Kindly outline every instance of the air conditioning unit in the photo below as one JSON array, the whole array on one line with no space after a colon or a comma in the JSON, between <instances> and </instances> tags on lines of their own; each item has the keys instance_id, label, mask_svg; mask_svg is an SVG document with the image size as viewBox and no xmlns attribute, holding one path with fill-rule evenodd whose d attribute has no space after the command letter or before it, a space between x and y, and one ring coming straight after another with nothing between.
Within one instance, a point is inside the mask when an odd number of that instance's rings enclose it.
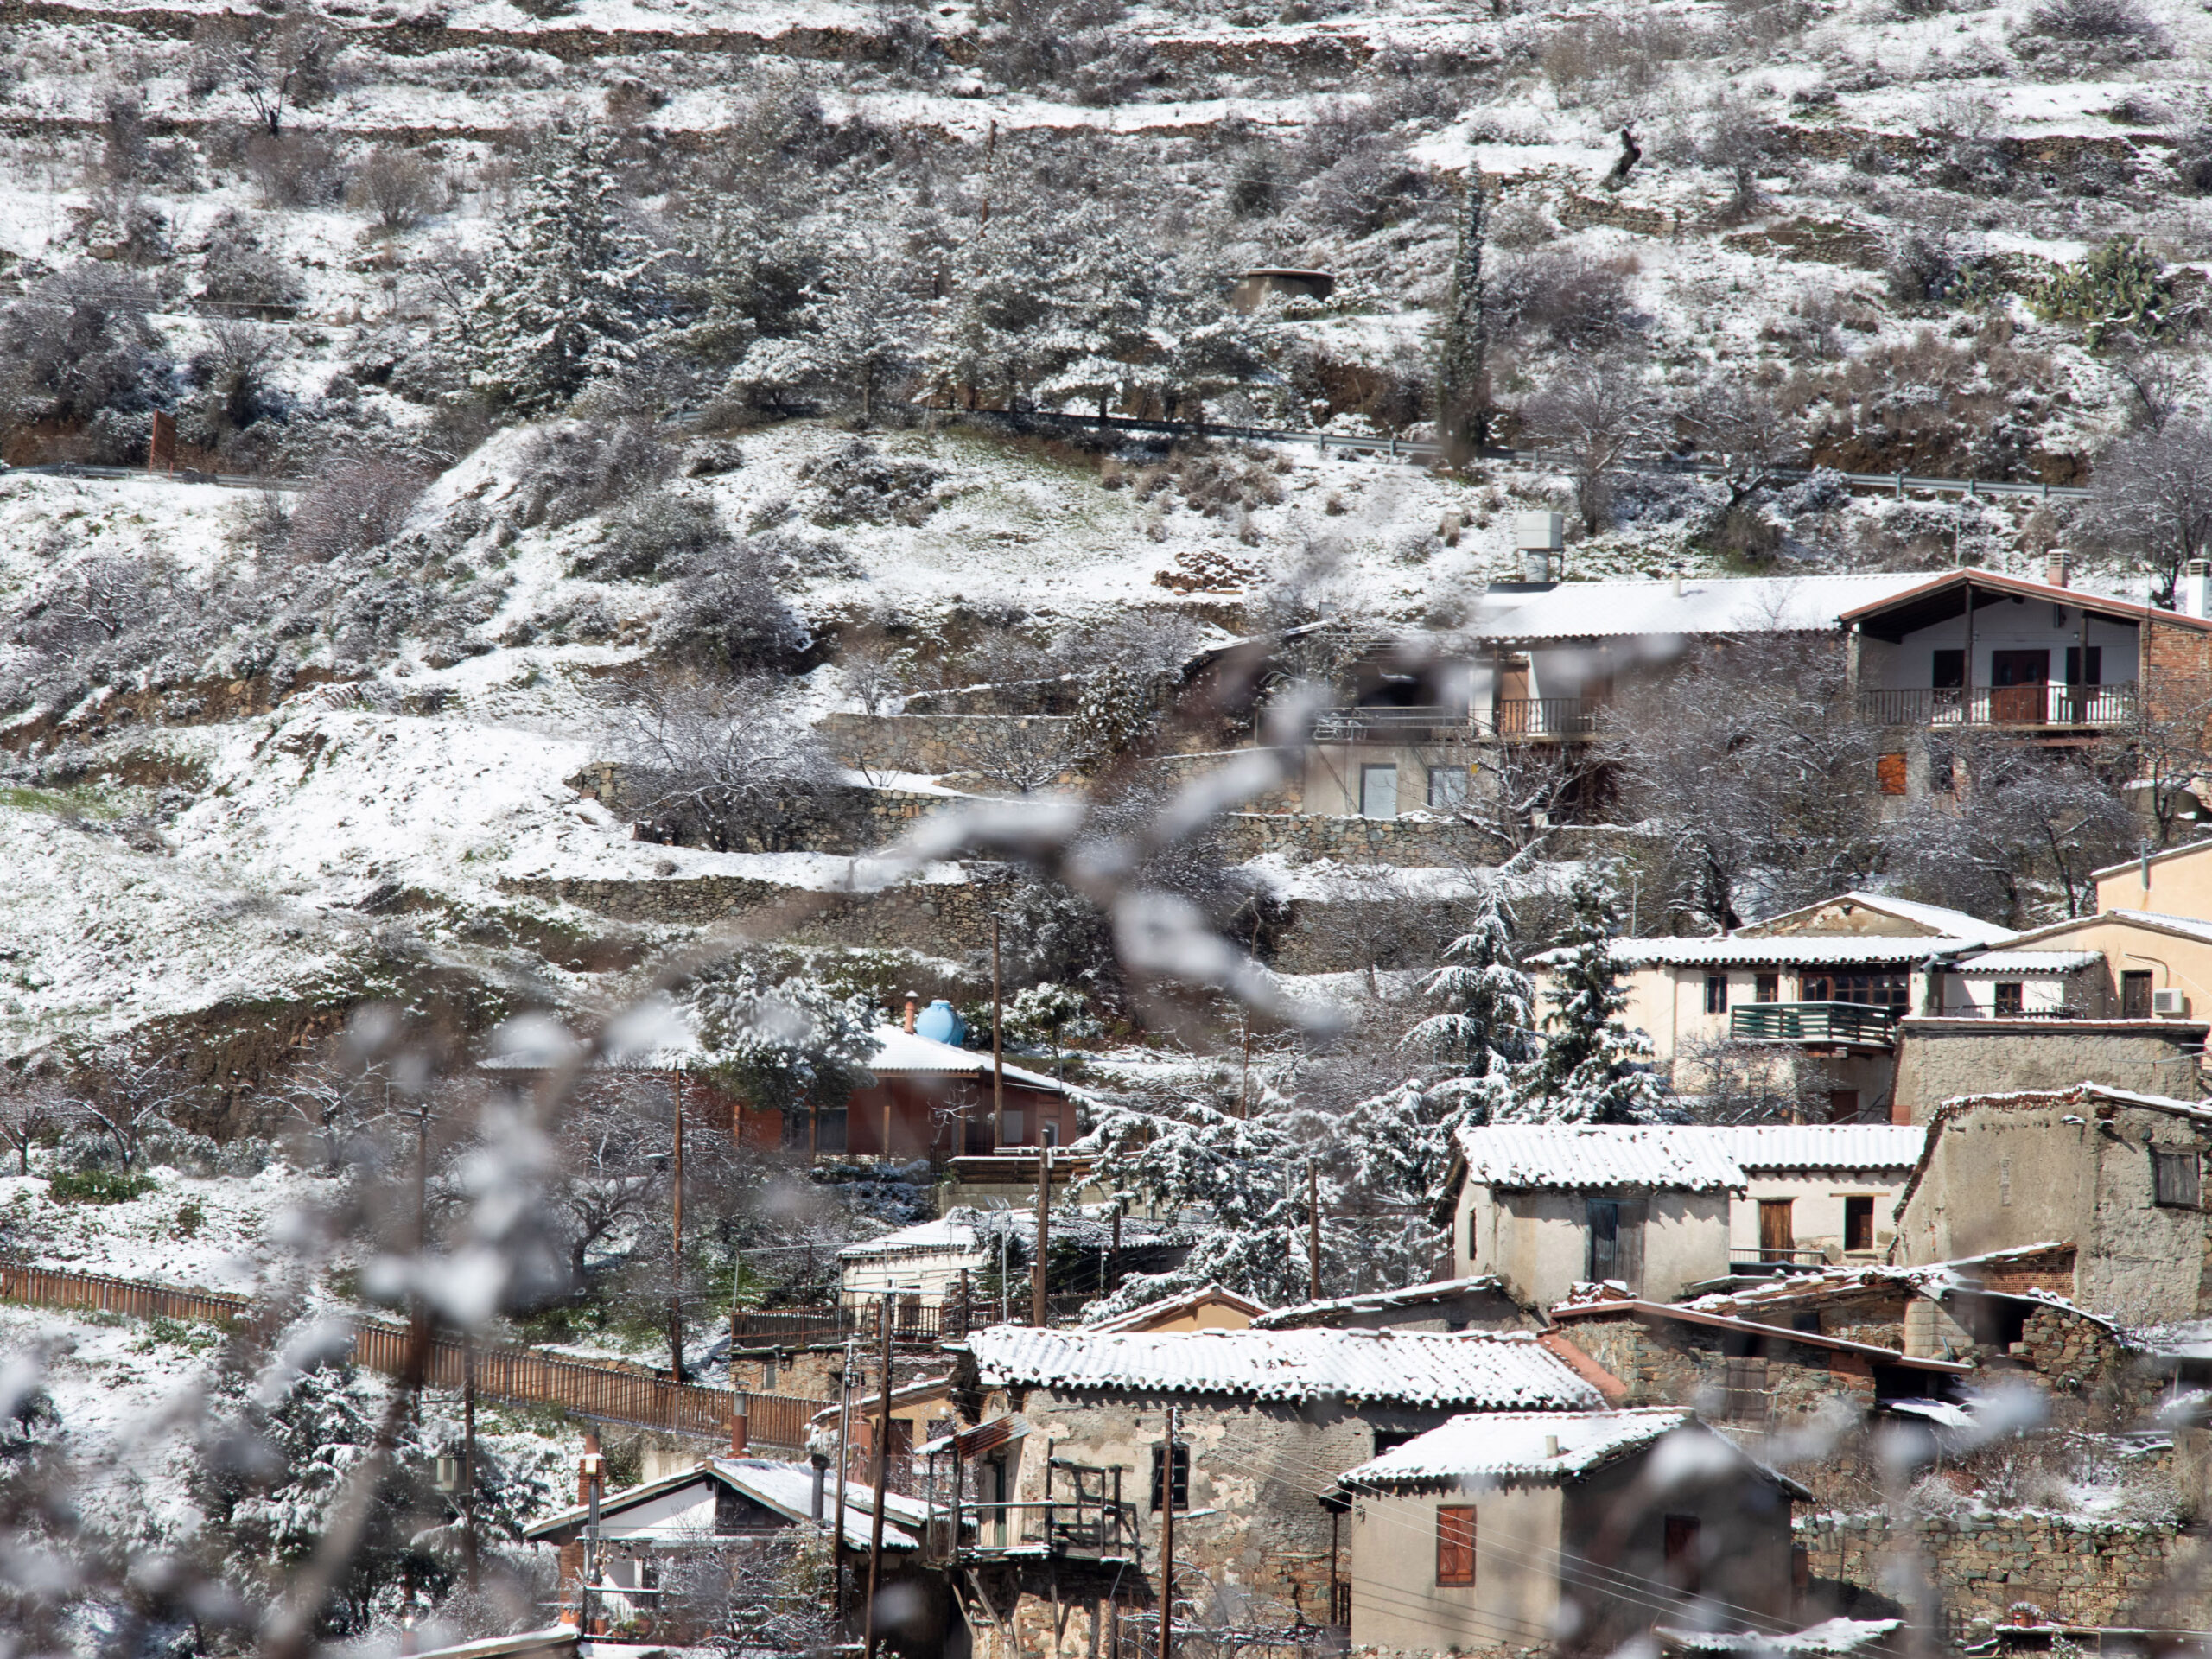
<instances>
[{"instance_id":1,"label":"air conditioning unit","mask_svg":"<svg viewBox=\"0 0 2212 1659\"><path fill-rule=\"evenodd\" d=\"M2152 995L2152 1009L2154 1015L2178 1017L2186 1015L2188 1011L2186 996L2180 990L2170 989L2154 989Z\"/></svg>"}]
</instances>

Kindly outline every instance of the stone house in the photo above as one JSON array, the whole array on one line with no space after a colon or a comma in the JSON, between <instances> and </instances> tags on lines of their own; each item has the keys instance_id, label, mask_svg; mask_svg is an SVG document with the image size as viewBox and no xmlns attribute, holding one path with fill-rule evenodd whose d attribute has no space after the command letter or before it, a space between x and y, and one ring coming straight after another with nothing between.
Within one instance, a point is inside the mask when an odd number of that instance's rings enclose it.
<instances>
[{"instance_id":1,"label":"stone house","mask_svg":"<svg viewBox=\"0 0 2212 1659\"><path fill-rule=\"evenodd\" d=\"M2212 1238L2204 1193L2204 1151L2212 1136L2212 1109L2188 1101L2085 1084L2066 1091L1969 1096L1948 1101L1934 1113L1923 1158L1898 1200L1893 1258L1909 1266L2056 1240L2072 1244L2075 1268L2066 1298L2083 1309L2144 1324L2195 1319L2212 1313Z\"/></svg>"},{"instance_id":2,"label":"stone house","mask_svg":"<svg viewBox=\"0 0 2212 1659\"><path fill-rule=\"evenodd\" d=\"M1537 1307L1550 1306L1579 1282L1616 1281L1632 1294L1662 1301L1741 1271L1759 1274L1825 1261L1876 1261L1889 1242L1889 1211L1918 1157L1923 1130L1880 1124L1630 1127L1550 1124L1480 1126L1460 1131L1439 1217L1450 1222L1455 1269L1497 1275L1508 1295Z\"/></svg>"},{"instance_id":3,"label":"stone house","mask_svg":"<svg viewBox=\"0 0 2212 1659\"><path fill-rule=\"evenodd\" d=\"M1162 1503L1173 1507L1175 1617L1221 1630L1340 1625L1344 1562L1340 1508L1325 1506L1338 1473L1465 1412L1595 1409L1605 1403L1599 1389L1536 1336L1523 1332L1441 1334L1320 1329L1127 1333L997 1326L950 1345L963 1430L930 1446L928 1484L942 1506L957 1491L963 1540L954 1560L979 1656L1004 1659L1069 1645L1112 1659L1149 1647L1162 1586Z\"/></svg>"},{"instance_id":4,"label":"stone house","mask_svg":"<svg viewBox=\"0 0 2212 1659\"><path fill-rule=\"evenodd\" d=\"M1582 1413L1529 1412L1460 1416L1344 1474L1340 1485L1349 1499L1351 1637L1354 1648L1379 1654L1515 1653L1535 1647L1573 1654L1611 1654L1663 1623L1781 1632L1794 1629L1791 1504L1812 1495L1682 1409L1650 1408ZM1672 1438L1664 1475L1654 1462Z\"/></svg>"}]
</instances>

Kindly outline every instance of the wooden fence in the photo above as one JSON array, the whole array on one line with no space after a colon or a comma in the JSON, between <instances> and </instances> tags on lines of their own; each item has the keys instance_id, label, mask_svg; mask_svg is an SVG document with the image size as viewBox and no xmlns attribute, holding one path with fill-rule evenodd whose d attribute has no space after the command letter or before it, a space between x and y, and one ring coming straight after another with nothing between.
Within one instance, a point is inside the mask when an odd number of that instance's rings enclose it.
<instances>
[{"instance_id":1,"label":"wooden fence","mask_svg":"<svg viewBox=\"0 0 2212 1659\"><path fill-rule=\"evenodd\" d=\"M749 1445L781 1451L804 1451L811 1419L834 1402L784 1395L744 1393L689 1383L645 1370L559 1357L509 1344L471 1345L448 1337L434 1339L424 1377L428 1386L458 1389L473 1365L479 1395L508 1402L551 1405L586 1418L684 1434L721 1438L728 1435L734 1406L741 1402ZM230 1322L252 1312L251 1298L42 1268L0 1263L0 1300L55 1307L105 1311L136 1317ZM358 1319L352 1356L355 1362L392 1376L404 1370L410 1338L406 1325Z\"/></svg>"}]
</instances>

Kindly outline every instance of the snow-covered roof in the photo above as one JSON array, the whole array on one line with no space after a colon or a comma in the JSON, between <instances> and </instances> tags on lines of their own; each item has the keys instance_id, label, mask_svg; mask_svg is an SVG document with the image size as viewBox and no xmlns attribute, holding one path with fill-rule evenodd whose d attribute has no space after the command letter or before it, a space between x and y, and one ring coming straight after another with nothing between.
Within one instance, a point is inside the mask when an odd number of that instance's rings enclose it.
<instances>
[{"instance_id":1,"label":"snow-covered roof","mask_svg":"<svg viewBox=\"0 0 2212 1659\"><path fill-rule=\"evenodd\" d=\"M1514 640L1562 639L1609 636L1656 636L1836 631L1845 612L1908 591L1929 581L1924 574L1820 575L1790 578L1686 578L1677 589L1673 582L1623 580L1565 583L1535 595L1486 624L1484 633Z\"/></svg>"},{"instance_id":2,"label":"snow-covered roof","mask_svg":"<svg viewBox=\"0 0 2212 1659\"><path fill-rule=\"evenodd\" d=\"M1789 911L1737 930L1738 936L1762 935L1796 918L1814 915L1834 905L1870 910L1913 925L1929 935L1968 939L1988 945L2012 938L2015 931L1956 909L1855 889Z\"/></svg>"},{"instance_id":3,"label":"snow-covered roof","mask_svg":"<svg viewBox=\"0 0 2212 1659\"><path fill-rule=\"evenodd\" d=\"M1309 1302L1264 1313L1253 1319L1254 1329L1280 1329L1325 1325L1332 1319L1346 1315L1389 1312L1453 1300L1464 1295L1485 1293L1504 1295L1503 1281L1496 1275L1484 1274Z\"/></svg>"},{"instance_id":4,"label":"snow-covered roof","mask_svg":"<svg viewBox=\"0 0 2212 1659\"><path fill-rule=\"evenodd\" d=\"M1950 936L1785 935L1750 938L1718 935L1686 938L1620 938L1611 942L1611 957L1618 965L1626 968L1650 965L1775 966L1860 964L1910 965L1936 957L1978 949L1982 941ZM1547 966L1565 954L1556 950L1536 954L1531 961Z\"/></svg>"},{"instance_id":5,"label":"snow-covered roof","mask_svg":"<svg viewBox=\"0 0 2212 1659\"><path fill-rule=\"evenodd\" d=\"M1783 1170L1907 1169L1916 1160L1925 1143L1925 1126L1879 1124L1796 1125L1791 1124L1719 1126L1708 1130L1745 1171Z\"/></svg>"},{"instance_id":6,"label":"snow-covered roof","mask_svg":"<svg viewBox=\"0 0 2212 1659\"><path fill-rule=\"evenodd\" d=\"M1710 1632L1656 1625L1652 1633L1666 1645L1694 1653L1763 1655L1847 1655L1888 1640L1903 1626L1900 1619L1857 1620L1837 1616L1795 1632L1778 1634L1762 1632Z\"/></svg>"},{"instance_id":7,"label":"snow-covered roof","mask_svg":"<svg viewBox=\"0 0 2212 1659\"><path fill-rule=\"evenodd\" d=\"M842 1248L838 1253L839 1259L855 1261L896 1255L923 1254L970 1254L982 1248L977 1230L968 1222L949 1218L934 1218Z\"/></svg>"},{"instance_id":8,"label":"snow-covered roof","mask_svg":"<svg viewBox=\"0 0 2212 1659\"><path fill-rule=\"evenodd\" d=\"M906 1030L897 1023L886 1023L873 1033L881 1046L880 1052L868 1063L871 1071L880 1075L956 1075L988 1078L995 1070L989 1054L935 1040ZM1009 1063L1002 1067L1007 1080L1055 1093L1065 1092L1062 1084L1052 1077Z\"/></svg>"},{"instance_id":9,"label":"snow-covered roof","mask_svg":"<svg viewBox=\"0 0 2212 1659\"><path fill-rule=\"evenodd\" d=\"M810 1520L815 1475L812 1465L749 1458L715 1458L657 1481L603 1495L599 1508L604 1520L696 1482L714 1481L729 1487L791 1521ZM929 1506L924 1502L887 1491L884 1500L886 1547L909 1550L919 1547L914 1533L926 1523ZM842 1522L847 1547L868 1549L873 1524L874 1491L848 1481ZM543 1538L587 1521L589 1509L575 1506L546 1517L526 1529L525 1537ZM835 1503L833 1481L829 1502Z\"/></svg>"},{"instance_id":10,"label":"snow-covered roof","mask_svg":"<svg viewBox=\"0 0 2212 1659\"><path fill-rule=\"evenodd\" d=\"M1339 1478L1344 1487L1389 1489L1448 1483L1484 1484L1540 1484L1585 1475L1694 1421L1690 1411L1675 1407L1582 1412L1484 1413L1459 1415L1344 1473Z\"/></svg>"},{"instance_id":11,"label":"snow-covered roof","mask_svg":"<svg viewBox=\"0 0 2212 1659\"><path fill-rule=\"evenodd\" d=\"M1265 1306L1212 1282L1192 1291L1154 1300L1123 1313L1090 1321L1083 1328L1095 1332L1141 1331L1174 1319L1194 1314L1206 1307L1223 1307L1244 1317L1249 1324L1258 1324L1268 1312Z\"/></svg>"},{"instance_id":12,"label":"snow-covered roof","mask_svg":"<svg viewBox=\"0 0 2212 1659\"><path fill-rule=\"evenodd\" d=\"M1465 1126L1458 1131L1457 1143L1471 1182L1505 1188L1642 1187L1694 1191L1725 1191L1746 1185L1745 1170L1709 1129L1680 1126L1609 1126L1562 1123Z\"/></svg>"},{"instance_id":13,"label":"snow-covered roof","mask_svg":"<svg viewBox=\"0 0 2212 1659\"><path fill-rule=\"evenodd\" d=\"M1577 1409L1603 1406L1602 1395L1531 1335L1523 1332L1449 1334L1335 1330L1101 1332L1007 1325L991 1327L947 1347L971 1354L982 1385L1246 1396L1300 1402L1329 1398L1502 1409Z\"/></svg>"},{"instance_id":14,"label":"snow-covered roof","mask_svg":"<svg viewBox=\"0 0 2212 1659\"><path fill-rule=\"evenodd\" d=\"M2069 975L2100 964L2103 960L2102 953L2088 950L2068 951L2045 951L2030 950L1993 951L1966 959L1955 964L1955 970L1967 975L2013 974L2027 976Z\"/></svg>"},{"instance_id":15,"label":"snow-covered roof","mask_svg":"<svg viewBox=\"0 0 2212 1659\"><path fill-rule=\"evenodd\" d=\"M1910 1268L1876 1263L1833 1266L1810 1273L1793 1274L1736 1291L1712 1293L1680 1304L1683 1308L1737 1316L1757 1315L1768 1310L1883 1294L1909 1295L1971 1284L1975 1271L2015 1265L2073 1247L2061 1240L2044 1242Z\"/></svg>"}]
</instances>

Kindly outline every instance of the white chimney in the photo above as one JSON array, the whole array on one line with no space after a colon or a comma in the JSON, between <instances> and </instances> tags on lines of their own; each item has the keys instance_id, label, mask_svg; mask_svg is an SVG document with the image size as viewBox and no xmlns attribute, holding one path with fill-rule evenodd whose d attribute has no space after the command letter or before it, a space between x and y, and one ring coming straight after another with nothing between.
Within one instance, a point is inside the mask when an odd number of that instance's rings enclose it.
<instances>
[{"instance_id":1,"label":"white chimney","mask_svg":"<svg viewBox=\"0 0 2212 1659\"><path fill-rule=\"evenodd\" d=\"M1563 549L1564 515L1556 512L1523 511L1515 514L1515 545L1519 554L1524 582L1546 582L1553 580L1554 556Z\"/></svg>"},{"instance_id":2,"label":"white chimney","mask_svg":"<svg viewBox=\"0 0 2212 1659\"><path fill-rule=\"evenodd\" d=\"M1555 1458L1560 1455L1560 1440L1557 1434L1547 1434L1544 1438L1544 1454L1547 1459Z\"/></svg>"},{"instance_id":3,"label":"white chimney","mask_svg":"<svg viewBox=\"0 0 2212 1659\"><path fill-rule=\"evenodd\" d=\"M2212 617L2212 561L2194 558L2186 563L2177 589L2177 607L2181 613L2198 618Z\"/></svg>"},{"instance_id":4,"label":"white chimney","mask_svg":"<svg viewBox=\"0 0 2212 1659\"><path fill-rule=\"evenodd\" d=\"M1674 595L1679 597L1684 594L1684 575L1679 568L1672 572L1672 591Z\"/></svg>"},{"instance_id":5,"label":"white chimney","mask_svg":"<svg viewBox=\"0 0 2212 1659\"><path fill-rule=\"evenodd\" d=\"M2048 585L2059 588L2067 588L2069 578L2069 551L2063 548L2052 548L2048 551L2046 558L2046 580Z\"/></svg>"}]
</instances>

